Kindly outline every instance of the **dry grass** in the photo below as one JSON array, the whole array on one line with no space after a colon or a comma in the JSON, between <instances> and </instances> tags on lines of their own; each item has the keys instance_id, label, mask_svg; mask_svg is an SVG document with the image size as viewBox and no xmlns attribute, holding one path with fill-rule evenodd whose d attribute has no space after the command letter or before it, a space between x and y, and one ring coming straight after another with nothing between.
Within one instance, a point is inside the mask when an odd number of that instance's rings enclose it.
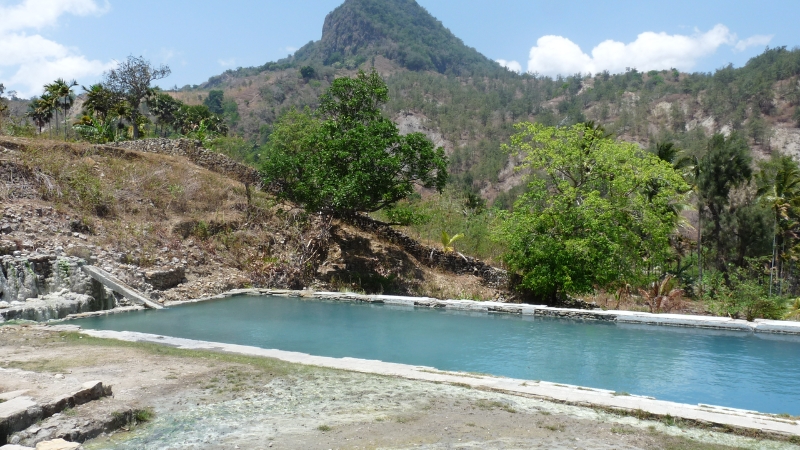
<instances>
[{"instance_id":1,"label":"dry grass","mask_svg":"<svg viewBox=\"0 0 800 450\"><path fill-rule=\"evenodd\" d=\"M395 245L380 241L372 235L338 223L326 223L292 205L278 203L272 195L254 191L249 203L242 184L188 162L180 157L40 139L2 138L0 144L14 149L9 160L28 173L28 197L38 198L79 222L91 243L121 255L119 261L145 268L161 264L173 258L184 259L194 256L195 266L210 265L203 273L214 272L219 265L234 269L256 286L299 288L310 286L321 289L341 289L373 293L397 293L445 298L492 299L496 292L484 287L476 277L441 273L424 267ZM326 275L316 269L327 266L336 268ZM83 251L80 246L72 252Z\"/></svg>"},{"instance_id":2,"label":"dry grass","mask_svg":"<svg viewBox=\"0 0 800 450\"><path fill-rule=\"evenodd\" d=\"M483 301L495 299L496 291L483 285L479 278L471 275L459 275L443 274L437 271L425 268L425 275L423 280L419 284L415 293L419 295L443 299L462 299Z\"/></svg>"}]
</instances>

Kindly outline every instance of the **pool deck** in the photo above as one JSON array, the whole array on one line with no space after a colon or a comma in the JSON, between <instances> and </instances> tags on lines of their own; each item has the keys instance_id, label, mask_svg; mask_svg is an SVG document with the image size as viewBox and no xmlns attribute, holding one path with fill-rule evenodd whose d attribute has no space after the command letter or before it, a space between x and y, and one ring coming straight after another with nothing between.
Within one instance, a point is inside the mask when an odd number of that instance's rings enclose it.
<instances>
[{"instance_id":1,"label":"pool deck","mask_svg":"<svg viewBox=\"0 0 800 450\"><path fill-rule=\"evenodd\" d=\"M171 306L243 295L293 296L307 298L341 301L378 303L416 307L439 308L477 312L556 317L583 320L592 320L614 322L618 323L699 328L758 333L772 333L794 335L800 335L800 322L775 320L757 319L751 322L745 320L722 317L673 314L656 314L644 312L599 309L591 310L549 307L544 305L538 305L466 300L443 300L427 297L411 297L387 295L366 295L353 293L266 289L238 289L214 296L184 301L167 303L166 306Z\"/></svg>"},{"instance_id":2,"label":"pool deck","mask_svg":"<svg viewBox=\"0 0 800 450\"><path fill-rule=\"evenodd\" d=\"M434 368L352 358L338 358L308 355L304 353L170 337L143 333L100 330L83 330L73 325L47 326L50 330L76 331L93 337L115 339L134 342L147 342L187 349L216 351L249 356L276 358L287 362L437 383L446 383L470 388L487 390L580 406L624 412L643 418L673 417L678 418L703 426L710 426L740 434L784 438L800 436L800 423L798 419L744 410L700 404L696 405L683 404L612 391L539 381L516 379L469 373L441 371Z\"/></svg>"}]
</instances>

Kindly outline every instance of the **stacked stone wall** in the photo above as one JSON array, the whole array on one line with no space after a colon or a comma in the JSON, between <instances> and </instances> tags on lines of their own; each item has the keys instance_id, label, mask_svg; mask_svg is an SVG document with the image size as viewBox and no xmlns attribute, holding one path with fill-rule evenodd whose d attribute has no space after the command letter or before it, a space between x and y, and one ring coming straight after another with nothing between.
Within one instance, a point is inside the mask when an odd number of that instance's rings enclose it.
<instances>
[{"instance_id":1,"label":"stacked stone wall","mask_svg":"<svg viewBox=\"0 0 800 450\"><path fill-rule=\"evenodd\" d=\"M260 187L262 183L261 177L257 170L236 161L225 155L211 151L202 147L200 141L185 139L175 139L155 138L133 141L124 141L113 144L115 147L138 151L185 157L195 164L248 185Z\"/></svg>"},{"instance_id":2,"label":"stacked stone wall","mask_svg":"<svg viewBox=\"0 0 800 450\"><path fill-rule=\"evenodd\" d=\"M470 274L480 277L489 286L500 289L509 289L509 276L507 271L490 265L478 259L455 252L446 252L423 244L401 232L393 228L388 224L363 215L359 215L347 220L352 224L365 231L369 231L390 242L401 247L423 264L458 274Z\"/></svg>"}]
</instances>

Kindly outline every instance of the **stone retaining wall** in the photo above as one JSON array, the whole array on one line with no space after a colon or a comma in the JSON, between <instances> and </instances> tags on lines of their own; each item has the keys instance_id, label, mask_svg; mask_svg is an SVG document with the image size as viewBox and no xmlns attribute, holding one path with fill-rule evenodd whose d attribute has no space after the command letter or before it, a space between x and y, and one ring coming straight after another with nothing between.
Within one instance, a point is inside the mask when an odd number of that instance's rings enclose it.
<instances>
[{"instance_id":1,"label":"stone retaining wall","mask_svg":"<svg viewBox=\"0 0 800 450\"><path fill-rule=\"evenodd\" d=\"M214 172L219 173L244 184L258 187L262 186L262 179L258 171L246 165L240 163L224 155L203 148L200 141L185 139L175 139L155 138L132 141L125 141L114 143L113 147L139 151L185 157L196 164Z\"/></svg>"},{"instance_id":2,"label":"stone retaining wall","mask_svg":"<svg viewBox=\"0 0 800 450\"><path fill-rule=\"evenodd\" d=\"M478 259L453 252L444 252L436 248L424 245L403 233L393 228L388 224L363 215L358 215L347 220L351 224L361 229L375 234L386 240L399 246L423 264L458 274L470 274L480 277L489 286L499 289L509 289L509 275L505 270L491 266Z\"/></svg>"}]
</instances>

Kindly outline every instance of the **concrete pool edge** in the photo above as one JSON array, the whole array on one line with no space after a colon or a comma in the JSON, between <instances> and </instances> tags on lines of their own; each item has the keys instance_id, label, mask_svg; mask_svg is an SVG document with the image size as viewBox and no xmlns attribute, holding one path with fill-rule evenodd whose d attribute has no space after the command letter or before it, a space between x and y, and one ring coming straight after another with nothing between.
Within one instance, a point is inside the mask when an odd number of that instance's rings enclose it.
<instances>
[{"instance_id":1,"label":"concrete pool edge","mask_svg":"<svg viewBox=\"0 0 800 450\"><path fill-rule=\"evenodd\" d=\"M459 300L444 300L428 297L414 297L387 295L369 295L352 293L273 289L237 289L213 296L176 302L167 302L164 306L173 306L245 295L272 296L292 296L307 298L342 301L376 303L417 307L438 308L478 312L541 316L659 326L671 326L762 333L800 335L800 322L760 319L750 322L740 319L712 316L701 316L677 314L658 314L643 312L615 310L590 310L550 307L543 305L520 304L489 301Z\"/></svg>"},{"instance_id":2,"label":"concrete pool edge","mask_svg":"<svg viewBox=\"0 0 800 450\"><path fill-rule=\"evenodd\" d=\"M128 331L84 330L74 325L51 325L43 327L52 331L71 331L94 337L164 345L184 349L214 351L246 356L274 358L285 362L420 381L447 384L533 398L553 402L617 412L645 419L671 418L686 421L694 425L747 436L795 440L800 436L800 422L795 419L752 411L701 404L696 405L684 404L606 390L542 381L525 380L470 373L442 371L435 368L345 357L339 358L309 355L305 353L180 338Z\"/></svg>"}]
</instances>

